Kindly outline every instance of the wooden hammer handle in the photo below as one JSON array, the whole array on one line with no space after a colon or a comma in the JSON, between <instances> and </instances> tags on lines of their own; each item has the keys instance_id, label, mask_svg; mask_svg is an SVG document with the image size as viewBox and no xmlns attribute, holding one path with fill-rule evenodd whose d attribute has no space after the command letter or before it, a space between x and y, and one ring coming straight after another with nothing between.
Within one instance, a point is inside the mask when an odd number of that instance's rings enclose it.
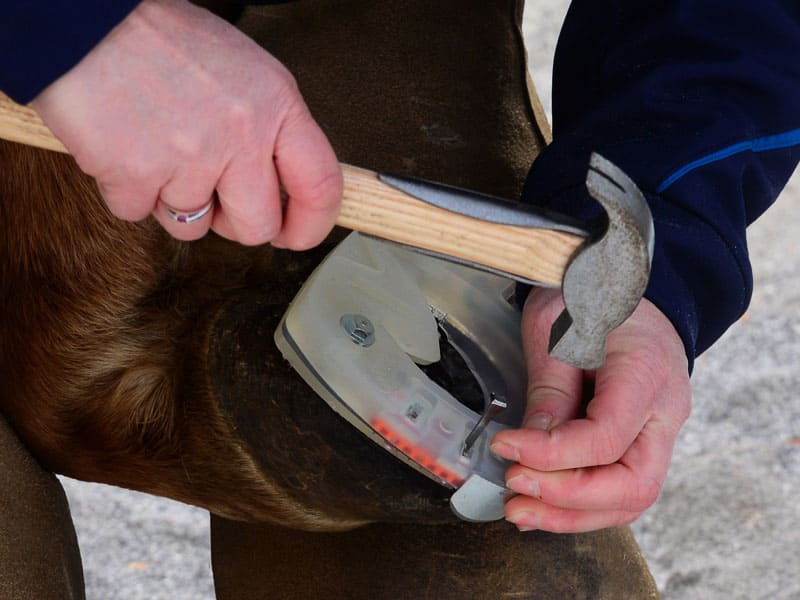
<instances>
[{"instance_id":1,"label":"wooden hammer handle","mask_svg":"<svg viewBox=\"0 0 800 600\"><path fill-rule=\"evenodd\" d=\"M582 237L569 233L496 224L437 208L383 183L374 172L343 164L344 194L337 225L385 239L446 255L552 286L560 286L566 268L571 256L583 241ZM68 153L61 141L52 133L32 108L18 105L0 92L0 138L53 151Z\"/></svg>"}]
</instances>

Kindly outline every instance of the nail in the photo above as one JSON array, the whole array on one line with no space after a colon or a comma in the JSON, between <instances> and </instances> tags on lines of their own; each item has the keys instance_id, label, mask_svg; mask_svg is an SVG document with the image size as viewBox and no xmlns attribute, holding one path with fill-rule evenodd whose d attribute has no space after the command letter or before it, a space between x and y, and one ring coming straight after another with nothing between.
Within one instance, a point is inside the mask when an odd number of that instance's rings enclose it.
<instances>
[{"instance_id":1,"label":"nail","mask_svg":"<svg viewBox=\"0 0 800 600\"><path fill-rule=\"evenodd\" d=\"M506 482L507 487L518 493L537 498L541 498L541 490L539 482L524 475L517 475Z\"/></svg>"},{"instance_id":2,"label":"nail","mask_svg":"<svg viewBox=\"0 0 800 600\"><path fill-rule=\"evenodd\" d=\"M508 517L507 520L517 526L520 531L531 531L540 528L540 520L538 516L533 513L525 511L516 513Z\"/></svg>"},{"instance_id":3,"label":"nail","mask_svg":"<svg viewBox=\"0 0 800 600\"><path fill-rule=\"evenodd\" d=\"M544 430L549 430L553 420L553 415L545 412L538 412L529 416L524 423L524 427L529 429Z\"/></svg>"},{"instance_id":4,"label":"nail","mask_svg":"<svg viewBox=\"0 0 800 600\"><path fill-rule=\"evenodd\" d=\"M497 455L508 460L512 460L516 462L520 462L520 456L518 448L507 443L499 442L491 445L490 449Z\"/></svg>"}]
</instances>

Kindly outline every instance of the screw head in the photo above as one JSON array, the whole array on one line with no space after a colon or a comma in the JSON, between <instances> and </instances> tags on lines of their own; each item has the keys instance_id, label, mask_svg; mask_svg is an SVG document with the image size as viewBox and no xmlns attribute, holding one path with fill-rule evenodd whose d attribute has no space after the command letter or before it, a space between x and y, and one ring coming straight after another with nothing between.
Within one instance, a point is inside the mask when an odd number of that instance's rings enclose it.
<instances>
[{"instance_id":1,"label":"screw head","mask_svg":"<svg viewBox=\"0 0 800 600\"><path fill-rule=\"evenodd\" d=\"M374 327L370 321L362 315L354 314L343 315L340 319L340 324L353 342L358 345L364 347L369 347L375 342L375 332Z\"/></svg>"}]
</instances>

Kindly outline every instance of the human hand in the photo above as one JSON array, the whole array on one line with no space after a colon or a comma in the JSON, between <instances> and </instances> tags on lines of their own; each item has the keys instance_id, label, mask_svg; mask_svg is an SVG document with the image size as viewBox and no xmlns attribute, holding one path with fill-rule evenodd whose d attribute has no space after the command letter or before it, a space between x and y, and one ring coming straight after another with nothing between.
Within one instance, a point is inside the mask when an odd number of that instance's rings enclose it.
<instances>
[{"instance_id":1,"label":"human hand","mask_svg":"<svg viewBox=\"0 0 800 600\"><path fill-rule=\"evenodd\" d=\"M342 174L332 148L308 111L291 75L279 62L243 34L216 16L183 0L144 0L129 16L105 37L81 62L37 96L32 105L88 174L94 177L113 215L137 222L152 213L172 236L186 240L200 238L211 228L222 236L247 244L271 243L293 249L306 249L320 242L334 225L342 192ZM191 223L178 223L167 209L191 215L207 205L217 192L218 200L207 215ZM284 213L280 186L289 198Z\"/></svg>"},{"instance_id":2,"label":"human hand","mask_svg":"<svg viewBox=\"0 0 800 600\"><path fill-rule=\"evenodd\" d=\"M650 302L643 299L631 317L609 336L606 361L601 369L592 374L557 361L548 355L549 328L564 305L558 291L537 289L527 300L523 313L522 332L529 377L527 409L523 429L502 431L495 436L491 447L496 454L515 462L506 475L507 486L518 494L506 502L505 517L522 530L540 529L555 532L582 532L630 523L655 502L665 479L677 434L690 413L690 387L684 346L669 320ZM585 384L594 380L594 394L583 414Z\"/></svg>"}]
</instances>

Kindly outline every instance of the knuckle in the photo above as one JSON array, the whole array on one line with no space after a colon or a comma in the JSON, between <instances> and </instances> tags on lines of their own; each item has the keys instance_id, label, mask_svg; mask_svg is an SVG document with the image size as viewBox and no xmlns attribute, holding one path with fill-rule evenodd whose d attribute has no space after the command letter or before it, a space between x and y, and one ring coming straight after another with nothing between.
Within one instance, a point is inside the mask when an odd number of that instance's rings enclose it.
<instances>
[{"instance_id":1,"label":"knuckle","mask_svg":"<svg viewBox=\"0 0 800 600\"><path fill-rule=\"evenodd\" d=\"M269 237L260 235L256 232L247 231L243 231L237 233L237 241L241 244L245 246L256 246L260 245L269 241Z\"/></svg>"},{"instance_id":2,"label":"knuckle","mask_svg":"<svg viewBox=\"0 0 800 600\"><path fill-rule=\"evenodd\" d=\"M323 240L314 238L307 237L309 238L291 239L286 240L285 247L290 250L297 251L305 251L310 249L314 247L319 244Z\"/></svg>"},{"instance_id":3,"label":"knuckle","mask_svg":"<svg viewBox=\"0 0 800 600\"><path fill-rule=\"evenodd\" d=\"M548 409L551 407L558 407L572 402L572 398L568 392L554 385L540 382L532 381L527 394L528 399L527 416L532 415L533 413Z\"/></svg>"},{"instance_id":4,"label":"knuckle","mask_svg":"<svg viewBox=\"0 0 800 600\"><path fill-rule=\"evenodd\" d=\"M259 228L243 228L237 231L237 241L243 245L248 246L256 246L264 244L270 241L275 235L275 231L269 226Z\"/></svg>"},{"instance_id":5,"label":"knuckle","mask_svg":"<svg viewBox=\"0 0 800 600\"><path fill-rule=\"evenodd\" d=\"M563 446L559 443L560 433L558 429L547 432L547 438L545 443L541 444L532 445L523 452L522 463L529 467L544 471L554 471L558 470L562 467L563 455Z\"/></svg>"},{"instance_id":6,"label":"knuckle","mask_svg":"<svg viewBox=\"0 0 800 600\"><path fill-rule=\"evenodd\" d=\"M248 136L253 134L258 117L256 108L251 103L239 98L229 98L223 110L223 121L230 130L237 136Z\"/></svg>"},{"instance_id":7,"label":"knuckle","mask_svg":"<svg viewBox=\"0 0 800 600\"><path fill-rule=\"evenodd\" d=\"M580 532L583 528L581 522L582 513L578 512L573 512L559 511L559 514L549 515L542 518L542 529L550 532L559 534Z\"/></svg>"},{"instance_id":8,"label":"knuckle","mask_svg":"<svg viewBox=\"0 0 800 600\"><path fill-rule=\"evenodd\" d=\"M329 212L337 208L340 202L343 191L343 179L341 171L338 168L329 170L317 177L315 181L308 187L304 204L304 208L310 209L316 212Z\"/></svg>"},{"instance_id":9,"label":"knuckle","mask_svg":"<svg viewBox=\"0 0 800 600\"><path fill-rule=\"evenodd\" d=\"M621 512L615 521L611 526L621 526L630 525L636 521L641 514L642 511L635 512Z\"/></svg>"},{"instance_id":10,"label":"knuckle","mask_svg":"<svg viewBox=\"0 0 800 600\"><path fill-rule=\"evenodd\" d=\"M277 93L278 98L283 100L286 104L290 105L294 104L301 99L301 96L298 84L292 73L281 64L272 74L272 81Z\"/></svg>"},{"instance_id":11,"label":"knuckle","mask_svg":"<svg viewBox=\"0 0 800 600\"><path fill-rule=\"evenodd\" d=\"M602 427L599 433L595 437L592 446L592 453L595 459L596 465L607 465L616 462L623 454L625 449L625 445L618 430L612 427Z\"/></svg>"},{"instance_id":12,"label":"knuckle","mask_svg":"<svg viewBox=\"0 0 800 600\"><path fill-rule=\"evenodd\" d=\"M674 394L675 401L678 405L676 410L679 428L690 418L691 412L691 391L687 377L686 381L682 384L681 388Z\"/></svg>"},{"instance_id":13,"label":"knuckle","mask_svg":"<svg viewBox=\"0 0 800 600\"><path fill-rule=\"evenodd\" d=\"M140 220L140 216L136 210L134 210L123 201L107 193L102 193L103 198L110 213L117 218L126 221L134 222Z\"/></svg>"},{"instance_id":14,"label":"knuckle","mask_svg":"<svg viewBox=\"0 0 800 600\"><path fill-rule=\"evenodd\" d=\"M645 478L640 482L639 499L639 506L635 507L643 510L653 505L658 500L662 487L662 482L651 478Z\"/></svg>"},{"instance_id":15,"label":"knuckle","mask_svg":"<svg viewBox=\"0 0 800 600\"><path fill-rule=\"evenodd\" d=\"M98 189L109 211L113 216L122 220L133 222L140 221L149 215L153 207L145 195L135 193L138 189L135 184L121 183L123 184L98 182Z\"/></svg>"},{"instance_id":16,"label":"knuckle","mask_svg":"<svg viewBox=\"0 0 800 600\"><path fill-rule=\"evenodd\" d=\"M197 131L178 129L170 133L169 140L169 150L176 164L181 164L201 158L205 153L207 149L205 146L203 136Z\"/></svg>"},{"instance_id":17,"label":"knuckle","mask_svg":"<svg viewBox=\"0 0 800 600\"><path fill-rule=\"evenodd\" d=\"M631 489L624 495L619 508L622 512L639 514L644 511L654 504L658 499L662 486L660 481L652 478L639 478L634 483Z\"/></svg>"},{"instance_id":18,"label":"knuckle","mask_svg":"<svg viewBox=\"0 0 800 600\"><path fill-rule=\"evenodd\" d=\"M260 80L268 84L259 88L260 96L254 105L269 109L269 114L276 115L289 115L299 107L305 107L305 103L294 75L281 64L277 62L264 70ZM264 103L264 99L268 99L268 103Z\"/></svg>"},{"instance_id":19,"label":"knuckle","mask_svg":"<svg viewBox=\"0 0 800 600\"><path fill-rule=\"evenodd\" d=\"M541 499L548 504L556 506L560 505L567 506L580 506L585 498L587 491L591 489L592 483L592 476L593 470L590 468L577 468L571 470L568 476L564 477L559 477L549 480L545 479L540 486L541 494Z\"/></svg>"},{"instance_id":20,"label":"knuckle","mask_svg":"<svg viewBox=\"0 0 800 600\"><path fill-rule=\"evenodd\" d=\"M113 182L112 187L120 190L125 189L133 191L137 189L148 188L160 189L167 178L163 172L163 167L151 160L144 158L131 157L126 160L119 162L109 174L109 181Z\"/></svg>"}]
</instances>

